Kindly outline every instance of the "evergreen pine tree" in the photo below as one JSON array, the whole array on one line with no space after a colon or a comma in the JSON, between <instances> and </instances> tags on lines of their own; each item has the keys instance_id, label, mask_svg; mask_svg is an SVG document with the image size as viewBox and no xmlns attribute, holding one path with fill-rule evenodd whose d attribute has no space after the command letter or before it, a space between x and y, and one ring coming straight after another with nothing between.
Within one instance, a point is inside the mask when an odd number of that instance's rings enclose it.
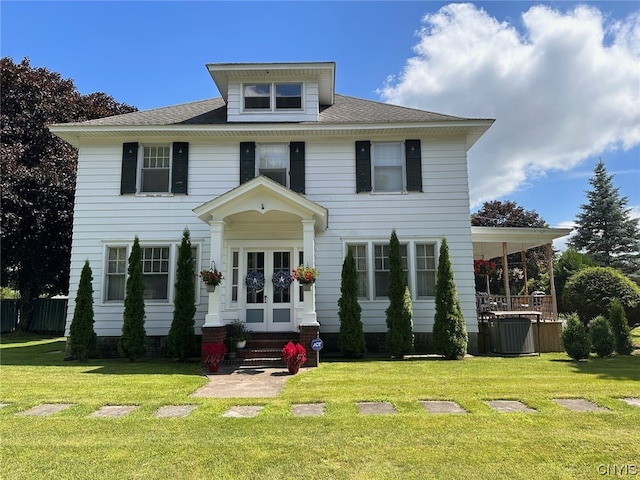
<instances>
[{"instance_id":1,"label":"evergreen pine tree","mask_svg":"<svg viewBox=\"0 0 640 480\"><path fill-rule=\"evenodd\" d=\"M579 360L589 358L591 347L591 341L587 328L580 319L578 315L573 313L566 318L561 335L562 342L566 352L569 356L575 360Z\"/></svg>"},{"instance_id":2,"label":"evergreen pine tree","mask_svg":"<svg viewBox=\"0 0 640 480\"><path fill-rule=\"evenodd\" d=\"M185 228L178 254L173 318L167 341L168 352L174 358L184 361L188 356L192 348L195 339L194 328L194 316L196 311L195 302L195 274L193 262L193 256L189 230Z\"/></svg>"},{"instance_id":3,"label":"evergreen pine tree","mask_svg":"<svg viewBox=\"0 0 640 480\"><path fill-rule=\"evenodd\" d=\"M628 197L620 197L618 188L614 188L612 182L613 175L608 175L603 162L599 161L594 170L594 176L588 181L594 189L586 192L588 203L581 205L582 212L577 215L576 222L578 226L569 244L574 246L579 250L585 250L601 266L618 268L626 273L635 273L640 267L640 232L637 219L630 218L631 209L626 207L629 201Z\"/></svg>"},{"instance_id":4,"label":"evergreen pine tree","mask_svg":"<svg viewBox=\"0 0 640 480\"><path fill-rule=\"evenodd\" d=\"M389 286L388 290L389 306L386 311L386 320L387 326L386 345L388 350L393 357L400 358L409 353L413 350L413 333L411 319L411 315L407 315L407 311L405 305L405 291L407 287L406 283L405 272L403 268L400 245L395 230L393 230L391 236L389 246Z\"/></svg>"},{"instance_id":5,"label":"evergreen pine tree","mask_svg":"<svg viewBox=\"0 0 640 480\"><path fill-rule=\"evenodd\" d=\"M589 321L589 331L591 346L594 352L601 357L606 357L611 355L615 348L615 338L611 328L610 323L604 316L600 315Z\"/></svg>"},{"instance_id":6,"label":"evergreen pine tree","mask_svg":"<svg viewBox=\"0 0 640 480\"><path fill-rule=\"evenodd\" d=\"M455 286L453 271L449 255L449 251L446 238L443 238L440 250L438 265L435 302L435 316L433 330L433 347L435 352L442 355L447 359L459 359L464 357L467 349L468 337L465 324Z\"/></svg>"},{"instance_id":7,"label":"evergreen pine tree","mask_svg":"<svg viewBox=\"0 0 640 480\"><path fill-rule=\"evenodd\" d=\"M146 350L145 344L146 334L144 327L145 312L144 297L144 288L142 268L142 259L141 250L138 237L136 235L129 259L128 268L128 276L126 286L126 295L124 303L124 309L122 333L118 343L118 348L120 355L126 357L131 361L143 356Z\"/></svg>"},{"instance_id":8,"label":"evergreen pine tree","mask_svg":"<svg viewBox=\"0 0 640 480\"><path fill-rule=\"evenodd\" d=\"M89 262L90 261L86 261L83 267L78 288L73 318L69 331L69 343L70 353L75 356L78 360L84 361L88 359L89 355L95 354L97 346L97 338L94 328L93 294L92 281L92 273Z\"/></svg>"},{"instance_id":9,"label":"evergreen pine tree","mask_svg":"<svg viewBox=\"0 0 640 480\"><path fill-rule=\"evenodd\" d=\"M615 350L620 355L631 355L633 351L633 345L628 321L621 301L616 298L611 302L611 306L609 314L609 320L615 340Z\"/></svg>"},{"instance_id":10,"label":"evergreen pine tree","mask_svg":"<svg viewBox=\"0 0 640 480\"><path fill-rule=\"evenodd\" d=\"M340 351L345 357L354 358L361 358L366 352L366 345L362 322L361 321L361 307L358 302L358 281L355 260L351 251L352 250L348 250L347 255L343 263L341 279L341 298L338 300L340 325L339 336L339 347Z\"/></svg>"}]
</instances>

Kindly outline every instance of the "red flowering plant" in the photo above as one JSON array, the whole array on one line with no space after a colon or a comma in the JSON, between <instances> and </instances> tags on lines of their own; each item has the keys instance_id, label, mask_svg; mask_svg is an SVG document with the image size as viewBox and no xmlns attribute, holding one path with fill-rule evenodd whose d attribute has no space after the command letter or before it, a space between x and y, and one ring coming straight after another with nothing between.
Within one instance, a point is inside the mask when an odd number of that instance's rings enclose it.
<instances>
[{"instance_id":1,"label":"red flowering plant","mask_svg":"<svg viewBox=\"0 0 640 480\"><path fill-rule=\"evenodd\" d=\"M292 342L288 342L282 350L282 354L284 362L285 362L290 373L294 374L297 373L301 365L307 360L305 348L300 343L294 344Z\"/></svg>"},{"instance_id":2,"label":"red flowering plant","mask_svg":"<svg viewBox=\"0 0 640 480\"><path fill-rule=\"evenodd\" d=\"M490 275L496 272L497 268L497 264L489 260L479 259L474 261L474 273L477 275Z\"/></svg>"},{"instance_id":3,"label":"red flowering plant","mask_svg":"<svg viewBox=\"0 0 640 480\"><path fill-rule=\"evenodd\" d=\"M203 270L200 272L200 276L205 284L205 285L209 285L218 286L224 278L222 272L218 271L215 267L213 269L207 270Z\"/></svg>"},{"instance_id":4,"label":"red flowering plant","mask_svg":"<svg viewBox=\"0 0 640 480\"><path fill-rule=\"evenodd\" d=\"M317 276L318 278L319 272L313 267L307 267L300 265L292 271L292 275L291 277L292 281L295 280L302 284L311 284L315 283Z\"/></svg>"},{"instance_id":5,"label":"red flowering plant","mask_svg":"<svg viewBox=\"0 0 640 480\"><path fill-rule=\"evenodd\" d=\"M223 342L207 342L202 345L202 354L203 364L208 367L210 371L217 371L225 356L228 351L227 348Z\"/></svg>"}]
</instances>

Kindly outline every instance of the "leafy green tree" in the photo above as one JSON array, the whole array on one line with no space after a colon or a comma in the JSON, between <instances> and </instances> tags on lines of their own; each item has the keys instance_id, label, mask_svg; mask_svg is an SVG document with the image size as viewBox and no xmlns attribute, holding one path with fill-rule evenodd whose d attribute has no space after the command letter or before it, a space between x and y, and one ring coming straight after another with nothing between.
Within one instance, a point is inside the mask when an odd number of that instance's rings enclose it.
<instances>
[{"instance_id":1,"label":"leafy green tree","mask_svg":"<svg viewBox=\"0 0 640 480\"><path fill-rule=\"evenodd\" d=\"M566 352L569 356L575 360L579 360L589 358L591 347L591 342L589 337L589 333L586 326L582 322L577 314L573 313L566 317L565 323L561 335L562 342Z\"/></svg>"},{"instance_id":2,"label":"leafy green tree","mask_svg":"<svg viewBox=\"0 0 640 480\"><path fill-rule=\"evenodd\" d=\"M602 357L610 356L613 352L615 347L615 338L608 320L604 316L600 315L591 320L589 327L590 339L593 351L599 356Z\"/></svg>"},{"instance_id":3,"label":"leafy green tree","mask_svg":"<svg viewBox=\"0 0 640 480\"><path fill-rule=\"evenodd\" d=\"M413 331L411 314L408 314L405 303L405 291L407 287L404 269L403 270L400 244L395 230L393 230L390 238L389 251L389 286L388 293L390 305L386 310L386 322L387 326L386 345L388 350L394 358L402 358L407 354L413 351Z\"/></svg>"},{"instance_id":4,"label":"leafy green tree","mask_svg":"<svg viewBox=\"0 0 640 480\"><path fill-rule=\"evenodd\" d=\"M613 334L615 343L615 349L618 354L623 355L631 355L633 351L633 346L630 329L623 306L619 299L614 299L611 303L611 308L609 314L609 320Z\"/></svg>"},{"instance_id":5,"label":"leafy green tree","mask_svg":"<svg viewBox=\"0 0 640 480\"><path fill-rule=\"evenodd\" d=\"M188 357L193 347L195 338L194 329L195 324L194 317L196 311L195 302L195 272L193 262L193 256L189 230L185 228L178 254L177 265L177 277L175 285L175 294L173 318L167 341L168 351L171 356L182 361Z\"/></svg>"},{"instance_id":6,"label":"leafy green tree","mask_svg":"<svg viewBox=\"0 0 640 480\"><path fill-rule=\"evenodd\" d=\"M21 313L17 329L28 332L32 309L26 306L42 294L68 293L71 239L76 172L77 150L51 133L48 124L87 120L134 111L133 107L119 103L103 93L80 95L72 81L44 68L32 68L27 57L17 64L8 56L0 60L1 77L0 96L1 101L0 114L1 119L0 154L2 160L0 187L2 208L0 212L2 239L0 243L2 272L0 276L2 286L8 286L20 292Z\"/></svg>"},{"instance_id":7,"label":"leafy green tree","mask_svg":"<svg viewBox=\"0 0 640 480\"><path fill-rule=\"evenodd\" d=\"M97 336L94 330L94 318L93 301L92 272L90 266L89 261L85 261L81 274L76 299L74 313L69 331L69 350L71 354L81 361L87 360L89 356L96 353L97 345Z\"/></svg>"},{"instance_id":8,"label":"leafy green tree","mask_svg":"<svg viewBox=\"0 0 640 480\"><path fill-rule=\"evenodd\" d=\"M633 282L616 269L608 267L590 267L579 271L568 280L563 291L562 302L570 311L575 311L583 321L587 322L599 315L608 316L613 299L619 299L624 307L628 312L637 314L640 303L640 287ZM634 317L629 315L633 322L638 320Z\"/></svg>"},{"instance_id":9,"label":"leafy green tree","mask_svg":"<svg viewBox=\"0 0 640 480\"><path fill-rule=\"evenodd\" d=\"M613 175L608 175L604 164L601 160L596 164L593 177L589 180L592 190L586 192L588 203L581 205L582 212L577 215L576 222L578 226L575 234L569 242L579 250L584 250L596 261L599 266L616 268L626 273L636 273L640 268L640 230L638 226L639 219L630 217L631 209L627 207L629 198L619 196L619 189L613 186Z\"/></svg>"},{"instance_id":10,"label":"leafy green tree","mask_svg":"<svg viewBox=\"0 0 640 480\"><path fill-rule=\"evenodd\" d=\"M339 310L338 314L340 321L339 340L338 340L340 352L346 357L351 358L361 358L366 352L366 345L361 316L361 307L358 302L358 281L355 260L351 251L349 249L343 264L341 278L341 296L338 301Z\"/></svg>"},{"instance_id":11,"label":"leafy green tree","mask_svg":"<svg viewBox=\"0 0 640 480\"><path fill-rule=\"evenodd\" d=\"M144 328L145 315L144 294L144 286L142 268L142 261L141 250L138 237L136 235L129 259L128 270L128 276L126 286L126 296L124 302L124 310L122 332L121 338L119 339L118 348L120 354L132 361L144 355L146 350L145 342L146 338L146 332Z\"/></svg>"},{"instance_id":12,"label":"leafy green tree","mask_svg":"<svg viewBox=\"0 0 640 480\"><path fill-rule=\"evenodd\" d=\"M435 316L433 330L433 347L435 352L442 355L447 359L462 359L466 353L468 341L468 336L456 289L447 241L443 238L440 250L437 277L435 303Z\"/></svg>"},{"instance_id":13,"label":"leafy green tree","mask_svg":"<svg viewBox=\"0 0 640 480\"><path fill-rule=\"evenodd\" d=\"M565 307L562 301L562 294L567 281L573 275L579 271L586 268L596 266L594 261L588 255L578 252L575 247L569 246L559 257L554 263L554 278L556 290L556 294L559 301L559 309L562 313L571 311Z\"/></svg>"}]
</instances>

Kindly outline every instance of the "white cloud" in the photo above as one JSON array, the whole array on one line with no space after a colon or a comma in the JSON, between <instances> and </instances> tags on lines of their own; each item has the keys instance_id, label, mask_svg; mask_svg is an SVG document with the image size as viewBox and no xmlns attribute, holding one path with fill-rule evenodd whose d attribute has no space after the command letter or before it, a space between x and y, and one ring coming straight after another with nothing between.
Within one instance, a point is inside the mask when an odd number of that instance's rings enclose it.
<instances>
[{"instance_id":1,"label":"white cloud","mask_svg":"<svg viewBox=\"0 0 640 480\"><path fill-rule=\"evenodd\" d=\"M496 118L495 124L469 153L472 206L511 193L528 180L551 170L567 170L609 149L629 149L640 143L640 14L607 24L598 9L582 5L564 14L545 6L534 6L522 14L522 33L509 23L500 22L472 4L450 4L424 17L414 57L408 59L401 75L389 78L384 88L378 91L387 102L467 117Z\"/></svg>"}]
</instances>

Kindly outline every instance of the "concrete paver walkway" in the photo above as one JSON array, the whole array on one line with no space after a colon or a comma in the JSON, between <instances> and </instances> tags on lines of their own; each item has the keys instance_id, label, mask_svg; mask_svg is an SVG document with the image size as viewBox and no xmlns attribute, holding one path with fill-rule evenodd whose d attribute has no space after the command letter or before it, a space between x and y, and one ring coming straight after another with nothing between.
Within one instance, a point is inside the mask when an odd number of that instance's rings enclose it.
<instances>
[{"instance_id":1,"label":"concrete paver walkway","mask_svg":"<svg viewBox=\"0 0 640 480\"><path fill-rule=\"evenodd\" d=\"M527 406L523 403L519 401L511 400L494 400L486 402L490 407L497 411L501 413L534 413L537 411Z\"/></svg>"},{"instance_id":2,"label":"concrete paver walkway","mask_svg":"<svg viewBox=\"0 0 640 480\"><path fill-rule=\"evenodd\" d=\"M74 405L72 404L41 404L25 411L19 412L18 411L17 415L31 416L46 416L54 414L62 411Z\"/></svg>"},{"instance_id":3,"label":"concrete paver walkway","mask_svg":"<svg viewBox=\"0 0 640 480\"><path fill-rule=\"evenodd\" d=\"M594 403L584 399L554 399L554 402L572 411L579 412L606 412L611 411L606 408L600 407Z\"/></svg>"},{"instance_id":4,"label":"concrete paver walkway","mask_svg":"<svg viewBox=\"0 0 640 480\"><path fill-rule=\"evenodd\" d=\"M132 405L107 405L100 408L93 413L92 413L91 417L99 418L108 417L123 417L129 414L139 407L138 406Z\"/></svg>"},{"instance_id":5,"label":"concrete paver walkway","mask_svg":"<svg viewBox=\"0 0 640 480\"><path fill-rule=\"evenodd\" d=\"M454 401L420 401L419 403L430 413L464 414L468 412Z\"/></svg>"}]
</instances>

